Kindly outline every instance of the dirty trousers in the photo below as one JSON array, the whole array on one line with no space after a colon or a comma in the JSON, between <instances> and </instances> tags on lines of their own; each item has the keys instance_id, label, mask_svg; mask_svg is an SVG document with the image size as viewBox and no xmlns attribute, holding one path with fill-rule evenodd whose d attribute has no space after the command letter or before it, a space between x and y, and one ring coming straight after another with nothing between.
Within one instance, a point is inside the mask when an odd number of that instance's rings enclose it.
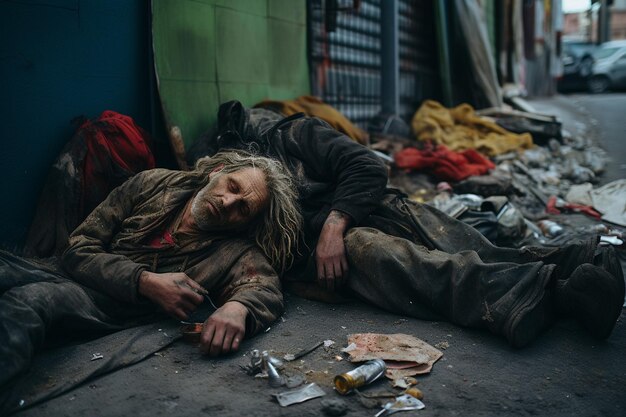
<instances>
[{"instance_id":1,"label":"dirty trousers","mask_svg":"<svg viewBox=\"0 0 626 417\"><path fill-rule=\"evenodd\" d=\"M148 322L155 317L154 308L147 303L143 305L131 305L119 302L106 295L82 286L64 277L62 272L44 267L36 262L14 256L5 252L0 252L0 390L10 380L28 367L35 351L44 345L45 338L53 331L71 331L74 336L102 332L112 332Z\"/></svg>"},{"instance_id":2,"label":"dirty trousers","mask_svg":"<svg viewBox=\"0 0 626 417\"><path fill-rule=\"evenodd\" d=\"M575 263L591 262L595 246L590 244L583 250L573 251L569 248L551 248L531 247L519 249L501 248L493 245L473 228L427 205L414 204L401 198L396 198L385 205L398 219L402 218L409 231L399 238L396 230L375 219L371 223L374 227L357 227L350 230L345 237L346 248L350 269L350 275L347 285L350 290L364 300L388 311L427 320L447 320L462 326L487 329L494 333L505 336L511 344L516 345L516 333L524 320L524 326L537 326L536 334L551 324L554 319L550 288L557 276L555 263L566 254L575 252L581 257ZM389 219L391 212L382 217ZM388 234L381 230L389 229Z\"/></svg>"}]
</instances>

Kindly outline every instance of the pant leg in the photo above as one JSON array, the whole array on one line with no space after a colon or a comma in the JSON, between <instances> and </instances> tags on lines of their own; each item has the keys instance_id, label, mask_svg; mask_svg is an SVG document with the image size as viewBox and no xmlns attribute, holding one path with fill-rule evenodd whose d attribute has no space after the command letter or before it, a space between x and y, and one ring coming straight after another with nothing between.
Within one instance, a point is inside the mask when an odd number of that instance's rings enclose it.
<instances>
[{"instance_id":1,"label":"pant leg","mask_svg":"<svg viewBox=\"0 0 626 417\"><path fill-rule=\"evenodd\" d=\"M28 367L35 351L42 346L48 333L59 328L71 329L75 331L114 331L140 324L150 320L153 316L154 308L150 305L140 305L132 306L118 302L107 296L56 275L47 275L43 270L31 271L28 267L12 269L5 263L0 270L4 275L0 275L0 281L11 281L15 285L4 292L0 298L0 387Z\"/></svg>"},{"instance_id":2,"label":"pant leg","mask_svg":"<svg viewBox=\"0 0 626 417\"><path fill-rule=\"evenodd\" d=\"M531 312L547 305L543 302L547 295L546 289L555 267L538 261L519 264L508 262L484 262L477 251L466 250L451 254L438 250L432 250L403 238L394 237L370 228L352 228L345 237L350 269L349 288L363 299L388 311L423 319L446 319L458 325L477 328L486 328L495 333L503 335L511 341L520 321ZM552 311L545 311L545 315L538 316L549 319ZM539 328L546 323L537 323Z\"/></svg>"},{"instance_id":3,"label":"pant leg","mask_svg":"<svg viewBox=\"0 0 626 417\"><path fill-rule=\"evenodd\" d=\"M593 237L583 242L572 243L560 248L531 246L520 248L510 248L495 246L479 232L471 226L449 216L437 209L428 205L415 203L401 196L388 195L376 212L361 225L368 227L372 227L394 236L403 237L431 249L435 249L448 253L455 253L468 250L477 252L481 259L486 262L504 262L521 263L541 261L547 264L560 264L565 279L580 264L592 262L594 254L598 241L597 237Z\"/></svg>"}]
</instances>

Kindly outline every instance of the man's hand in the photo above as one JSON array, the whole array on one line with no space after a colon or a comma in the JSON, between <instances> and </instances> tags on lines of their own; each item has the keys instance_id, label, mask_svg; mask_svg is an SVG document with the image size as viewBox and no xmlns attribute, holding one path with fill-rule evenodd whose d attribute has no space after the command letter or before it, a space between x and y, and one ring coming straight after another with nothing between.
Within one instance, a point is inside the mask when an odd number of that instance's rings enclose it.
<instances>
[{"instance_id":1,"label":"man's hand","mask_svg":"<svg viewBox=\"0 0 626 417\"><path fill-rule=\"evenodd\" d=\"M336 210L332 210L327 218L321 231L315 253L318 283L322 287L332 291L341 287L348 272L348 265L343 238L351 220L349 216Z\"/></svg>"},{"instance_id":2,"label":"man's hand","mask_svg":"<svg viewBox=\"0 0 626 417\"><path fill-rule=\"evenodd\" d=\"M226 303L218 309L206 320L204 324L200 342L200 349L202 353L214 356L227 353L238 350L241 342L245 335L245 324L248 311L244 305L236 301L232 301Z\"/></svg>"},{"instance_id":3,"label":"man's hand","mask_svg":"<svg viewBox=\"0 0 626 417\"><path fill-rule=\"evenodd\" d=\"M186 320L189 314L195 310L197 306L203 302L203 296L208 292L200 285L183 273L165 273L159 274L146 271L143 271L139 278L139 293L152 301L158 305L168 314L174 317L182 320Z\"/></svg>"}]
</instances>

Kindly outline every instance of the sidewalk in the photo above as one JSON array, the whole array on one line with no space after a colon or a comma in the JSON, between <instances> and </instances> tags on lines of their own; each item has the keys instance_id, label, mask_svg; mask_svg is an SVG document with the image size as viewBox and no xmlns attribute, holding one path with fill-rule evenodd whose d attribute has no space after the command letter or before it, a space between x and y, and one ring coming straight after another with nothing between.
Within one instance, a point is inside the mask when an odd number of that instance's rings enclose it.
<instances>
[{"instance_id":1,"label":"sidewalk","mask_svg":"<svg viewBox=\"0 0 626 417\"><path fill-rule=\"evenodd\" d=\"M430 374L418 378L426 407L422 411L397 415L444 416L569 416L626 415L626 396L622 393L626 382L626 316L623 311L610 339L600 342L592 339L573 321L561 321L528 348L520 350L511 349L504 339L485 332L465 329L443 322L429 322L390 314L356 301L335 305L324 304L287 295L286 313L265 333L243 343L240 353L225 358L209 359L201 357L193 346L179 342L144 361L90 382L62 396L23 412L18 416L109 416L132 415L136 417L160 415L195 416L321 416L321 399L343 399L348 407L348 416L373 416L380 408L366 408L355 395L340 397L332 388L333 377L354 367L345 360L336 360L349 334L365 332L412 334L432 345L448 346ZM245 353L253 349L267 350L278 358L325 340L336 342L328 348L321 347L289 366L290 372L304 375L308 381L318 383L326 393L325 397L282 409L272 398L273 393L282 392L286 388L270 388L266 380L249 377L239 367L250 362ZM538 111L558 115L573 134L598 135L590 116L580 110L569 97L558 96L552 99L530 100ZM366 392L393 390L385 379L369 386Z\"/></svg>"}]
</instances>

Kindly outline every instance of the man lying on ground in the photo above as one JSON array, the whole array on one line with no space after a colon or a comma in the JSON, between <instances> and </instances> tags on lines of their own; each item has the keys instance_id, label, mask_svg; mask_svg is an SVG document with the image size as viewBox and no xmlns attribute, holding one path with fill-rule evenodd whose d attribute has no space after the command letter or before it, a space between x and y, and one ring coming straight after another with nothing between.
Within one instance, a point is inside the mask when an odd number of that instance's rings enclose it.
<instances>
[{"instance_id":1,"label":"man lying on ground","mask_svg":"<svg viewBox=\"0 0 626 417\"><path fill-rule=\"evenodd\" d=\"M291 172L297 185L304 218L304 231L309 254L287 278L315 280L320 287L333 291L346 287L364 300L392 312L423 319L445 319L462 326L487 329L506 338L513 347L527 346L558 317L573 317L596 338L603 339L609 336L621 312L624 295L623 271L613 249L599 247L597 238L559 248L528 247L517 249L495 247L475 229L427 205L414 203L396 190L387 188L387 170L378 157L365 147L354 142L319 119L295 115L287 118L266 109L246 109L238 102L227 102L219 108L217 133L203 137L195 149L209 155L222 149L244 149L280 160Z\"/></svg>"},{"instance_id":2,"label":"man lying on ground","mask_svg":"<svg viewBox=\"0 0 626 417\"><path fill-rule=\"evenodd\" d=\"M158 169L141 172L113 191L72 234L60 264L23 259L7 253L0 253L0 387L27 367L36 349L42 345L49 332L61 329L75 331L114 331L152 321L162 312L184 321L208 296L222 305L205 321L201 337L201 351L212 356L237 350L244 336L252 336L278 317L284 307L277 270L281 270L290 262L301 225L295 190L289 177L277 161L225 151L199 163L193 172L181 172Z\"/></svg>"}]
</instances>

